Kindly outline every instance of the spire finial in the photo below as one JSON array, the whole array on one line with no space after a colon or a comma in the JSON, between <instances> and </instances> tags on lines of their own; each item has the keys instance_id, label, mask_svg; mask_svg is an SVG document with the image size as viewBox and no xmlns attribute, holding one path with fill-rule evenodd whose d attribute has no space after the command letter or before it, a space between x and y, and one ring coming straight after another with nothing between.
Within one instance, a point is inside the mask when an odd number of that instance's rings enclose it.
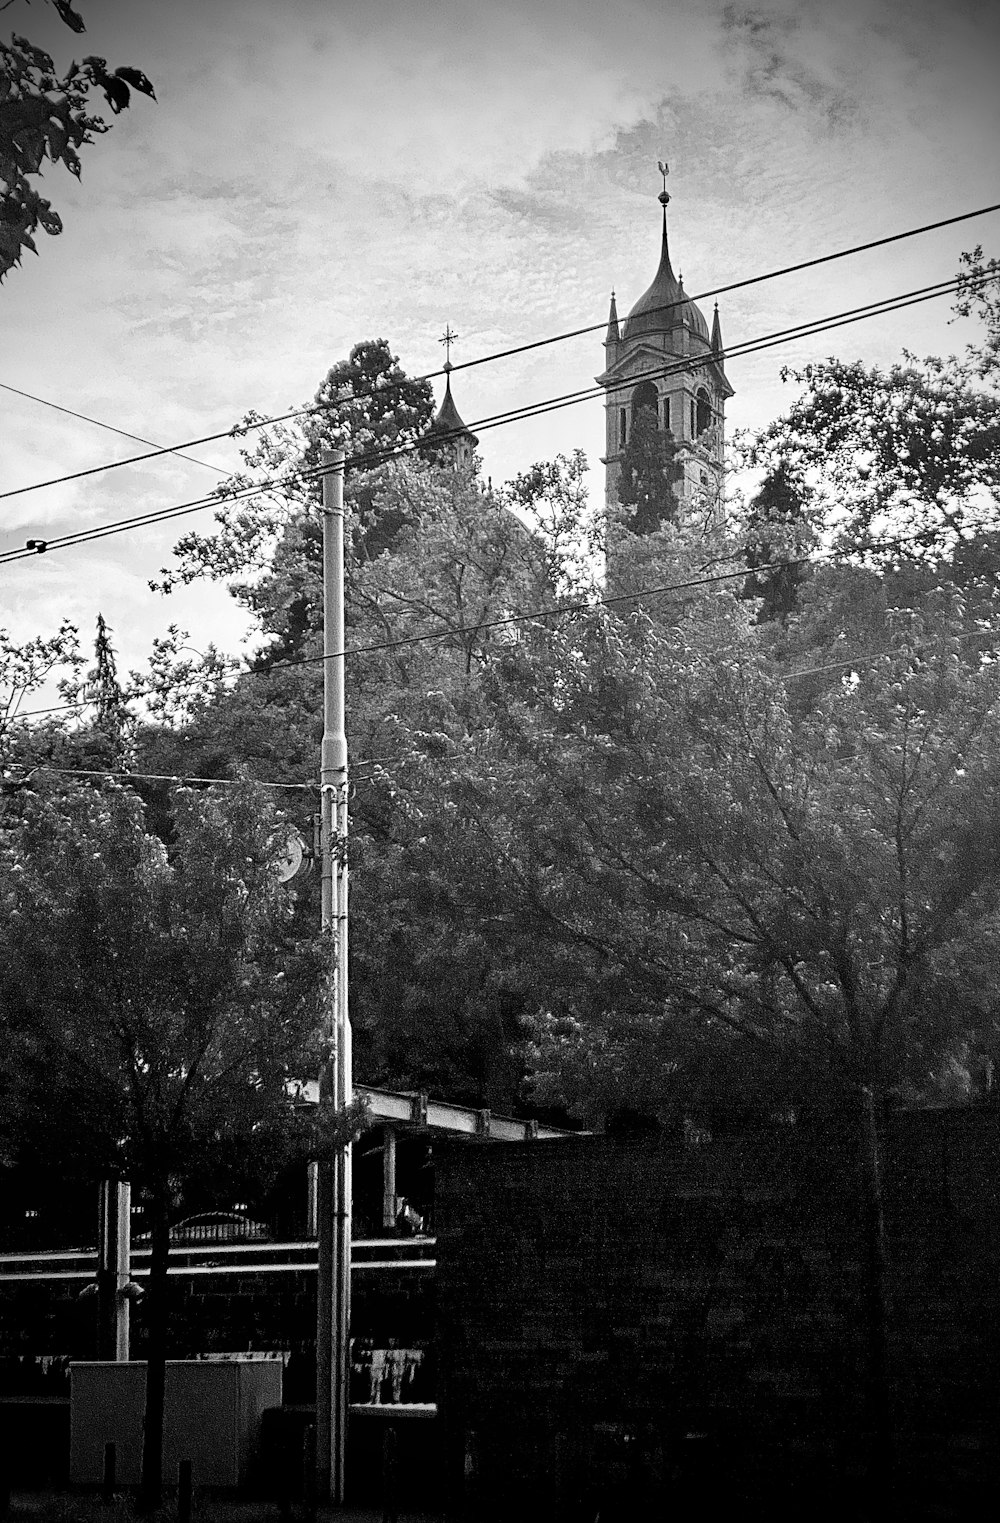
<instances>
[{"instance_id":1,"label":"spire finial","mask_svg":"<svg viewBox=\"0 0 1000 1523\"><path fill-rule=\"evenodd\" d=\"M451 345L458 339L459 335L450 329L450 323L447 323L444 335L438 341L445 346L446 352L446 359L443 368L446 374L449 374L453 367L450 358L450 353Z\"/></svg>"},{"instance_id":2,"label":"spire finial","mask_svg":"<svg viewBox=\"0 0 1000 1523\"><path fill-rule=\"evenodd\" d=\"M615 292L612 288L610 304L608 327L604 345L617 344L620 338Z\"/></svg>"},{"instance_id":3,"label":"spire finial","mask_svg":"<svg viewBox=\"0 0 1000 1523\"><path fill-rule=\"evenodd\" d=\"M666 182L669 171L669 164L665 161L658 161L658 167L663 179L663 188L658 198L665 211L665 209L670 200L670 196L666 188Z\"/></svg>"}]
</instances>

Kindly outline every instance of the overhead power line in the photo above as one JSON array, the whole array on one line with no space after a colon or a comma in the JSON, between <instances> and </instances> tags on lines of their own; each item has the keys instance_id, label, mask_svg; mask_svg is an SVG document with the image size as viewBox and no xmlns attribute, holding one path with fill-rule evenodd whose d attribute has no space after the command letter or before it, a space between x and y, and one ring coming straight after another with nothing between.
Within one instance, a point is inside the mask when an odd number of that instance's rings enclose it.
<instances>
[{"instance_id":1,"label":"overhead power line","mask_svg":"<svg viewBox=\"0 0 1000 1523\"><path fill-rule=\"evenodd\" d=\"M86 777L113 777L123 782L140 781L164 782L182 784L238 786L245 783L263 787L301 791L318 789L318 784L260 780L255 778L212 778L173 774L156 774L126 770L61 767L43 763L26 763L21 770L29 774L38 770L59 775Z\"/></svg>"},{"instance_id":2,"label":"overhead power line","mask_svg":"<svg viewBox=\"0 0 1000 1523\"><path fill-rule=\"evenodd\" d=\"M647 311L646 316L692 302L701 301L881 247L967 220L1000 211L1000 202L973 211L859 244L754 276L744 278L685 297L683 302L675 302ZM600 322L524 344L480 358L454 364L453 371L465 369L606 329L607 318Z\"/></svg>"},{"instance_id":3,"label":"overhead power line","mask_svg":"<svg viewBox=\"0 0 1000 1523\"><path fill-rule=\"evenodd\" d=\"M88 415L46 398L41 397L6 383L0 382L0 389L76 419L131 440L153 446L164 453L170 453L193 464L203 467L221 475L229 474L228 469L183 453L183 447L166 447L154 445L154 441Z\"/></svg>"},{"instance_id":4,"label":"overhead power line","mask_svg":"<svg viewBox=\"0 0 1000 1523\"><path fill-rule=\"evenodd\" d=\"M38 771L64 776L113 778L122 782L146 781L171 783L178 785L236 786L248 785L273 789L320 793L319 782L292 782L261 779L254 777L237 778L227 777L206 777L181 774L155 774L130 770L62 767L43 762L18 763L17 771L27 777ZM387 758L362 758L351 763L351 776L355 778L357 770L399 761L401 756ZM24 777L12 778L3 775L0 779L0 793L4 784L13 782L18 785L24 781Z\"/></svg>"},{"instance_id":5,"label":"overhead power line","mask_svg":"<svg viewBox=\"0 0 1000 1523\"><path fill-rule=\"evenodd\" d=\"M892 649L884 649L879 651L862 653L831 662L827 662L820 665L779 674L779 680L785 682L806 677L821 675L856 667L862 664L896 654ZM973 629L952 637L957 641L963 642L972 639L983 639L986 632L982 629ZM930 649L935 642L928 640L917 644L915 649L921 650Z\"/></svg>"},{"instance_id":6,"label":"overhead power line","mask_svg":"<svg viewBox=\"0 0 1000 1523\"><path fill-rule=\"evenodd\" d=\"M243 501L271 490L284 490L322 477L324 467L316 466L254 483L226 497L209 496L43 540L31 540L26 546L0 553L0 564L25 559L35 554L69 547L190 514ZM725 351L725 358L738 358L877 316L885 315L956 292L959 282L950 280L892 297L736 344ZM684 357L634 376L614 387L592 386L476 420L466 428L481 432L539 416L633 386L637 380L659 378L672 374L704 368L724 357L711 350L704 355ZM347 459L345 466L353 470L368 468L418 452L427 442L421 440L407 445L370 451ZM998 278L990 275L976 284L985 285ZM450 436L441 434L435 440L438 444Z\"/></svg>"},{"instance_id":7,"label":"overhead power line","mask_svg":"<svg viewBox=\"0 0 1000 1523\"><path fill-rule=\"evenodd\" d=\"M16 496L194 448L274 424L332 411L347 402L375 398L378 390L360 392L331 402L302 407L167 446L158 446L141 454L0 492L0 499ZM1000 211L1000 202L817 256L769 271L743 278L685 297L683 301L667 304L661 310L704 300L888 245ZM603 330L607 325L606 317L599 322L564 331L453 365L452 372L487 364ZM416 381L430 381L446 373L442 368L411 378Z\"/></svg>"}]
</instances>

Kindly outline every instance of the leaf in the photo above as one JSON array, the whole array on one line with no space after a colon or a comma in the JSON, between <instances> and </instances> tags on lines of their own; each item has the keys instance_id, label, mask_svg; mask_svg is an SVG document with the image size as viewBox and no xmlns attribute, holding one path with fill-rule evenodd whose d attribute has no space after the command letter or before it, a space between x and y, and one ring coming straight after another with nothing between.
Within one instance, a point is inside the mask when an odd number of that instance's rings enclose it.
<instances>
[{"instance_id":1,"label":"leaf","mask_svg":"<svg viewBox=\"0 0 1000 1523\"><path fill-rule=\"evenodd\" d=\"M62 230L62 222L58 214L52 210L49 202L40 200L38 206L38 215L39 221L45 232L52 236L58 235Z\"/></svg>"},{"instance_id":2,"label":"leaf","mask_svg":"<svg viewBox=\"0 0 1000 1523\"><path fill-rule=\"evenodd\" d=\"M64 125L51 117L47 127L49 154L54 161L60 158L64 152L68 142L68 134Z\"/></svg>"},{"instance_id":3,"label":"leaf","mask_svg":"<svg viewBox=\"0 0 1000 1523\"><path fill-rule=\"evenodd\" d=\"M38 132L26 130L15 137L13 145L17 154L17 160L23 173L34 174L38 172L45 150L45 140Z\"/></svg>"},{"instance_id":4,"label":"leaf","mask_svg":"<svg viewBox=\"0 0 1000 1523\"><path fill-rule=\"evenodd\" d=\"M129 106L130 98L130 92L126 84L113 76L106 76L101 82L106 97L112 109L116 114Z\"/></svg>"},{"instance_id":5,"label":"leaf","mask_svg":"<svg viewBox=\"0 0 1000 1523\"><path fill-rule=\"evenodd\" d=\"M82 17L74 10L67 0L52 0L53 5L62 21L74 32L81 33L86 30L85 24Z\"/></svg>"},{"instance_id":6,"label":"leaf","mask_svg":"<svg viewBox=\"0 0 1000 1523\"><path fill-rule=\"evenodd\" d=\"M123 66L115 69L115 76L124 80L135 89L156 100L154 87L146 75L140 70L127 66Z\"/></svg>"}]
</instances>

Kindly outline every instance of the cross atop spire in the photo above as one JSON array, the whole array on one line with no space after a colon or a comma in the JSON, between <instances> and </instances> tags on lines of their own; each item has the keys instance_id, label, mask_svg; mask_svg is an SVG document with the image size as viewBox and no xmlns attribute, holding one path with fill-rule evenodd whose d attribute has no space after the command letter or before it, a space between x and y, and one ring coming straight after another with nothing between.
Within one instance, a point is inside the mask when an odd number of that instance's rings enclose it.
<instances>
[{"instance_id":1,"label":"cross atop spire","mask_svg":"<svg viewBox=\"0 0 1000 1523\"><path fill-rule=\"evenodd\" d=\"M451 330L450 323L447 323L444 335L438 341L445 346L446 352L446 359L443 367L446 373L450 372L453 368L450 359L450 352L451 346L460 336Z\"/></svg>"}]
</instances>

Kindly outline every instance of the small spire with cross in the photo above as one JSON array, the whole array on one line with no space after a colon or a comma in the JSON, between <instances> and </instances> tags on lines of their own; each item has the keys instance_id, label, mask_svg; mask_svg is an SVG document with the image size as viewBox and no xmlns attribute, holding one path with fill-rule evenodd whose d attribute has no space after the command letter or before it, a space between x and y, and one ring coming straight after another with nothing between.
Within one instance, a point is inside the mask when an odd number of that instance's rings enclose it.
<instances>
[{"instance_id":1,"label":"small spire with cross","mask_svg":"<svg viewBox=\"0 0 1000 1523\"><path fill-rule=\"evenodd\" d=\"M446 359L443 367L446 374L450 372L453 367L450 358L451 345L458 340L459 335L450 329L450 323L447 323L444 334L438 341L445 346L446 352Z\"/></svg>"}]
</instances>

